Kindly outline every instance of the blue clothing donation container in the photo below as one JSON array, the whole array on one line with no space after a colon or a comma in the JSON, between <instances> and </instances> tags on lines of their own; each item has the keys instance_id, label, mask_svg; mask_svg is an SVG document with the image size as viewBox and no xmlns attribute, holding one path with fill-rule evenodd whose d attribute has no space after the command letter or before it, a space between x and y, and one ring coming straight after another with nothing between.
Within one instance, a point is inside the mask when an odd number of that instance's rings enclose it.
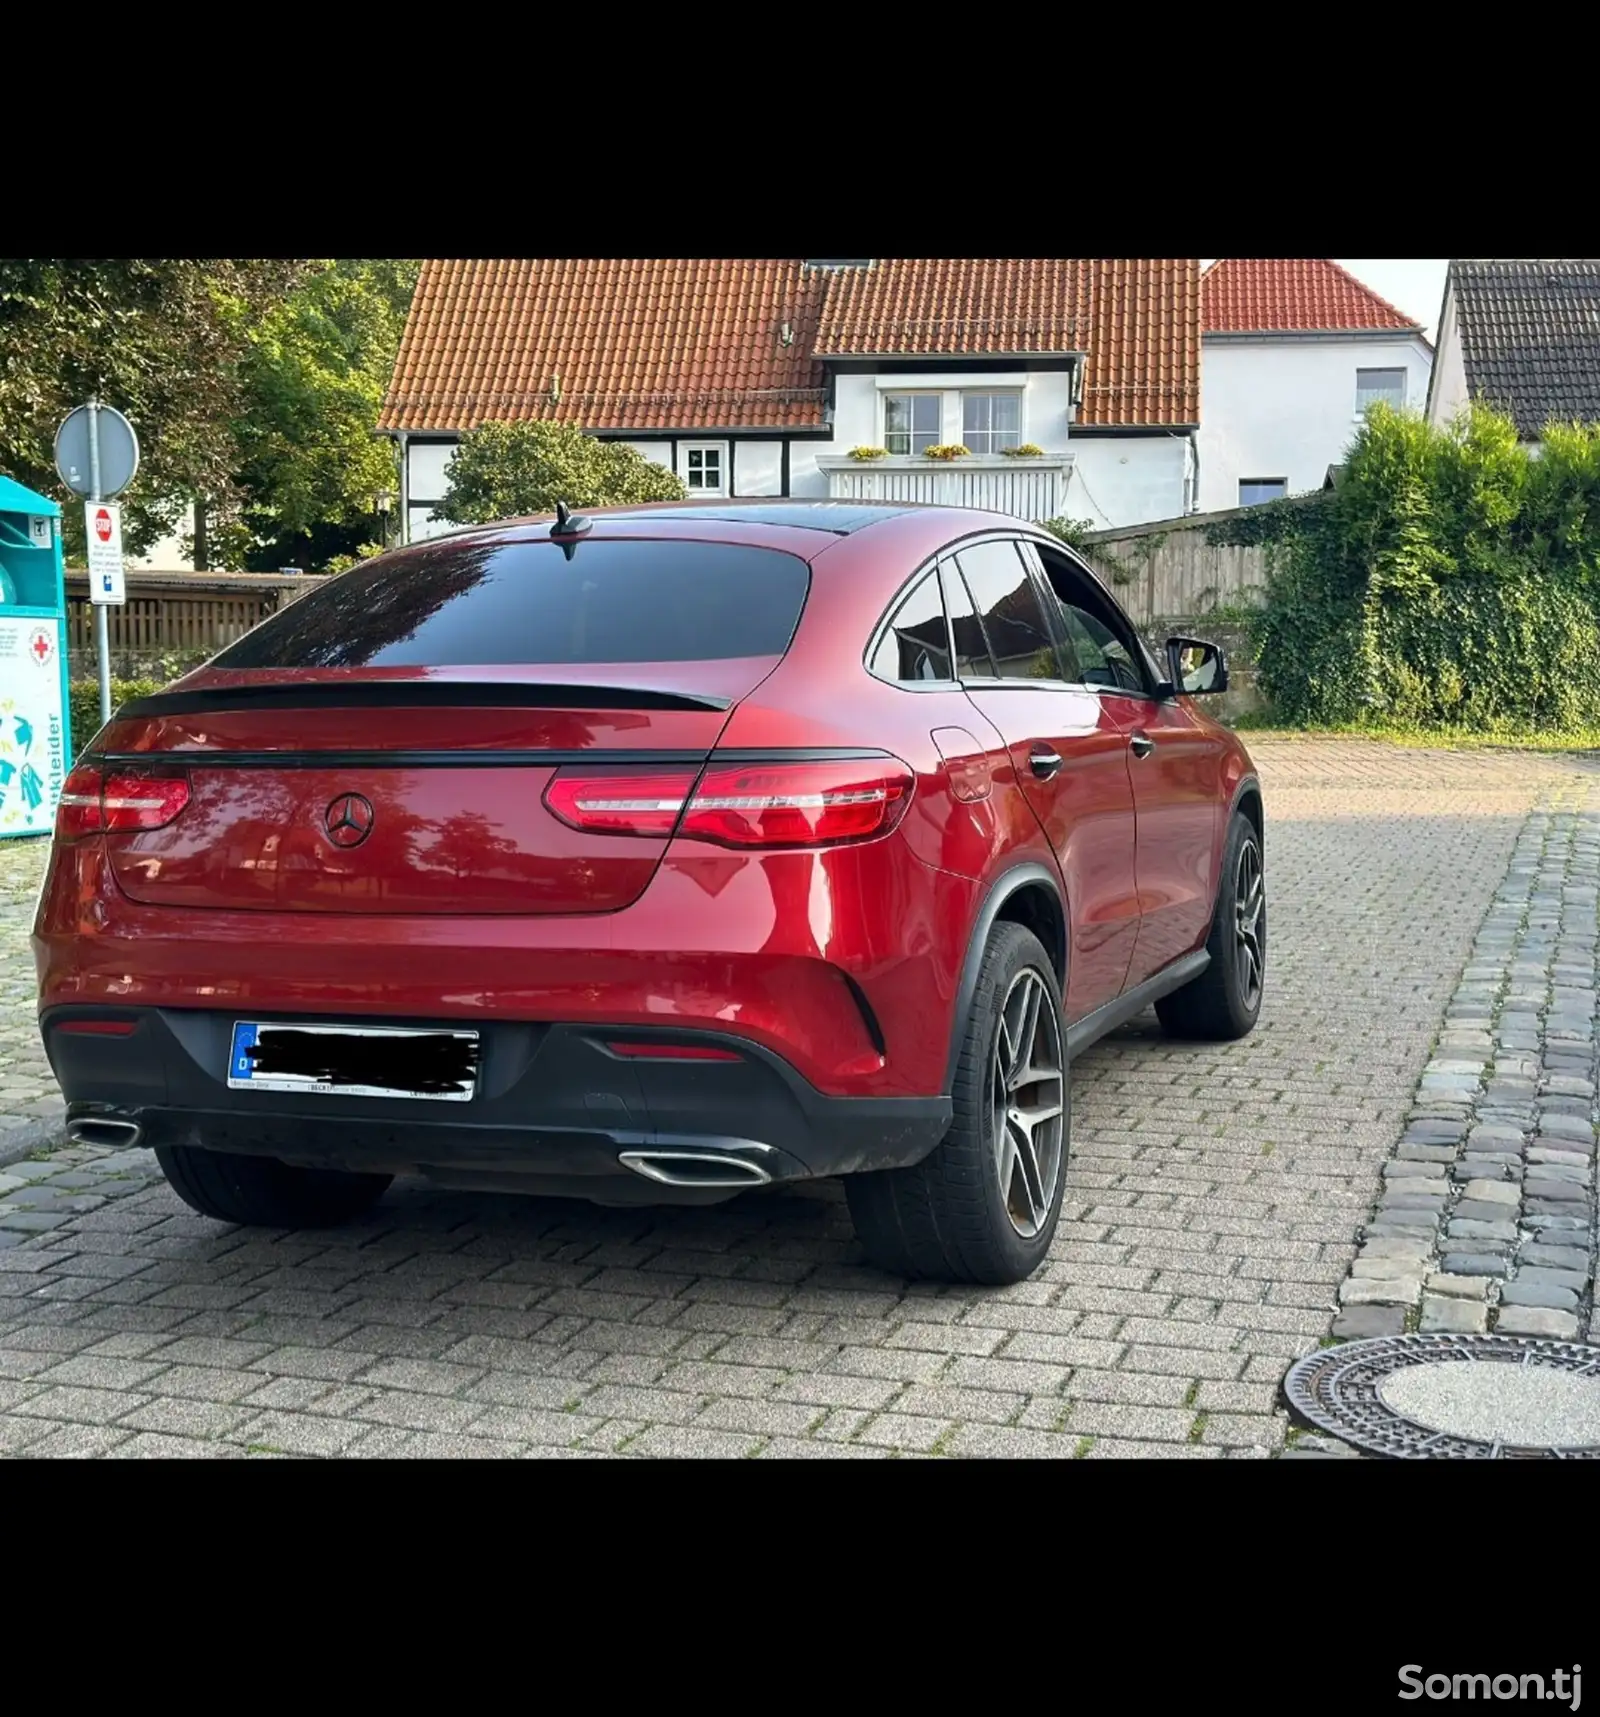
<instances>
[{"instance_id":1,"label":"blue clothing donation container","mask_svg":"<svg viewBox=\"0 0 1600 1717\"><path fill-rule=\"evenodd\" d=\"M44 834L51 832L70 754L66 611L60 505L0 474L0 838Z\"/></svg>"}]
</instances>

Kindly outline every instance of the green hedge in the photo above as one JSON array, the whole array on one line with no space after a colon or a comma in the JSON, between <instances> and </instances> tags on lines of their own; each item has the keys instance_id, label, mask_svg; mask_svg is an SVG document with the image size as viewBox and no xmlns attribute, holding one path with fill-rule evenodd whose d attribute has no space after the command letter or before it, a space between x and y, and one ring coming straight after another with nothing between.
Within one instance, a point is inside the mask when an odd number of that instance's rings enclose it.
<instances>
[{"instance_id":1,"label":"green hedge","mask_svg":"<svg viewBox=\"0 0 1600 1717\"><path fill-rule=\"evenodd\" d=\"M112 678L112 711L128 702L152 695L193 670L208 659L210 652L202 648L172 652L158 658L136 662L146 672L133 676ZM83 749L101 727L99 684L97 678L71 680L69 687L69 700L72 746L75 754Z\"/></svg>"},{"instance_id":2,"label":"green hedge","mask_svg":"<svg viewBox=\"0 0 1600 1717\"><path fill-rule=\"evenodd\" d=\"M1529 457L1508 418L1477 408L1447 431L1380 407L1374 410L1347 457L1340 485L1314 498L1265 505L1208 529L1212 542L1255 543L1266 548L1267 574L1263 605L1250 621L1262 689L1280 719L1292 725L1464 727L1482 731L1567 732L1600 726L1600 427L1550 426L1538 457Z\"/></svg>"},{"instance_id":3,"label":"green hedge","mask_svg":"<svg viewBox=\"0 0 1600 1717\"><path fill-rule=\"evenodd\" d=\"M99 680L70 682L70 715L73 754L80 753L102 725ZM134 699L153 695L169 682L152 678L114 679L112 683L112 710Z\"/></svg>"}]
</instances>

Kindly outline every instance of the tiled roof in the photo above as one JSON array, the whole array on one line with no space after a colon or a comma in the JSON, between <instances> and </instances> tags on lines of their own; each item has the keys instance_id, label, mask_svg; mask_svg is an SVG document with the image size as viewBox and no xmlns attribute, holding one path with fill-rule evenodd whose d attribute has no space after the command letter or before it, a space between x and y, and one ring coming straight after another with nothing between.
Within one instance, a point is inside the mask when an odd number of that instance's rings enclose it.
<instances>
[{"instance_id":1,"label":"tiled roof","mask_svg":"<svg viewBox=\"0 0 1600 1717\"><path fill-rule=\"evenodd\" d=\"M811 354L827 275L803 272L799 261L556 259L430 260L423 265L379 428L465 430L489 420L556 419L598 429L814 427L824 422L823 374ZM782 344L785 323L793 338Z\"/></svg>"},{"instance_id":2,"label":"tiled roof","mask_svg":"<svg viewBox=\"0 0 1600 1717\"><path fill-rule=\"evenodd\" d=\"M832 357L1061 353L1084 351L1088 335L1090 274L1078 259L886 259L866 268L842 269L830 279L817 339L817 354Z\"/></svg>"},{"instance_id":3,"label":"tiled roof","mask_svg":"<svg viewBox=\"0 0 1600 1717\"><path fill-rule=\"evenodd\" d=\"M1090 426L1193 426L1200 421L1201 283L1198 259L1097 259L1082 265L1092 271L1089 352L1084 401L1077 421Z\"/></svg>"},{"instance_id":4,"label":"tiled roof","mask_svg":"<svg viewBox=\"0 0 1600 1717\"><path fill-rule=\"evenodd\" d=\"M1422 332L1418 324L1330 259L1257 259L1229 258L1215 262L1203 275L1204 327L1207 334L1342 332L1385 330Z\"/></svg>"},{"instance_id":5,"label":"tiled roof","mask_svg":"<svg viewBox=\"0 0 1600 1717\"><path fill-rule=\"evenodd\" d=\"M460 432L487 420L560 419L597 429L813 429L825 423L825 355L980 356L991 353L1089 352L1081 423L1093 425L1186 425L1198 422L1200 302L1197 260L983 259L886 260L866 268L806 269L800 260L433 260L424 264L379 428Z\"/></svg>"},{"instance_id":6,"label":"tiled roof","mask_svg":"<svg viewBox=\"0 0 1600 1717\"><path fill-rule=\"evenodd\" d=\"M1455 260L1450 263L1449 283L1455 299L1468 394L1510 414L1524 440L1536 440L1551 421L1600 422L1600 259L1553 259Z\"/></svg>"}]
</instances>

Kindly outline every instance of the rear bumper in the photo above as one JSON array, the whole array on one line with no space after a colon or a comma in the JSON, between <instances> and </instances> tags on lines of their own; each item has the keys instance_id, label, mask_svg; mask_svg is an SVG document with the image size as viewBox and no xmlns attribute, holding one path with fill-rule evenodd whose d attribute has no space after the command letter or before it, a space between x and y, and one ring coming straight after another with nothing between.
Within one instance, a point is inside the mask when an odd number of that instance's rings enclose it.
<instances>
[{"instance_id":1,"label":"rear bumper","mask_svg":"<svg viewBox=\"0 0 1600 1717\"><path fill-rule=\"evenodd\" d=\"M305 1018L517 1029L517 1022L558 1022L575 1027L733 1031L829 1097L874 1101L918 1100L943 1091L965 940L983 888L902 851L898 834L884 842L820 853L781 853L757 860L724 853L665 865L640 900L624 911L580 916L482 917L179 909L138 904L118 889L101 843L86 841L56 848L32 935L43 1017L58 1006L136 1007L175 1015L230 1011L235 1019Z\"/></svg>"},{"instance_id":2,"label":"rear bumper","mask_svg":"<svg viewBox=\"0 0 1600 1717\"><path fill-rule=\"evenodd\" d=\"M484 1021L478 1090L471 1103L232 1090L225 1081L236 1011L69 1007L48 1008L40 1018L46 1049L68 1104L68 1125L98 1118L132 1122L148 1144L192 1143L315 1166L423 1175L443 1185L542 1191L614 1202L710 1201L766 1182L789 1182L906 1166L928 1155L951 1121L949 1098L843 1098L822 1094L780 1057L746 1039L715 1032ZM616 1040L722 1048L739 1056L727 1061L633 1060L604 1047ZM127 1036L66 1031L64 1023L89 1020L132 1024ZM438 1020L384 1018L387 1025L438 1026Z\"/></svg>"}]
</instances>

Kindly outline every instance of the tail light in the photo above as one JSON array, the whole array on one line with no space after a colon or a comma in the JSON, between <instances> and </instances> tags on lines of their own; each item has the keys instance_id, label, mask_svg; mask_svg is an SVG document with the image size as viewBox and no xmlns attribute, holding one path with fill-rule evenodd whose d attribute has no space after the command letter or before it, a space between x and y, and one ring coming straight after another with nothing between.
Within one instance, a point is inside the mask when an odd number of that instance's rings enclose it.
<instances>
[{"instance_id":1,"label":"tail light","mask_svg":"<svg viewBox=\"0 0 1600 1717\"><path fill-rule=\"evenodd\" d=\"M126 768L104 770L96 765L79 765L68 774L59 799L55 834L58 840L71 841L102 832L138 832L161 828L175 820L189 802L190 790L185 775Z\"/></svg>"},{"instance_id":2,"label":"tail light","mask_svg":"<svg viewBox=\"0 0 1600 1717\"><path fill-rule=\"evenodd\" d=\"M562 770L552 780L544 795L547 808L563 822L585 832L696 839L737 848L814 847L862 841L890 832L904 814L915 786L912 771L896 759L883 760L709 767L696 785L694 773L607 774Z\"/></svg>"}]
</instances>

